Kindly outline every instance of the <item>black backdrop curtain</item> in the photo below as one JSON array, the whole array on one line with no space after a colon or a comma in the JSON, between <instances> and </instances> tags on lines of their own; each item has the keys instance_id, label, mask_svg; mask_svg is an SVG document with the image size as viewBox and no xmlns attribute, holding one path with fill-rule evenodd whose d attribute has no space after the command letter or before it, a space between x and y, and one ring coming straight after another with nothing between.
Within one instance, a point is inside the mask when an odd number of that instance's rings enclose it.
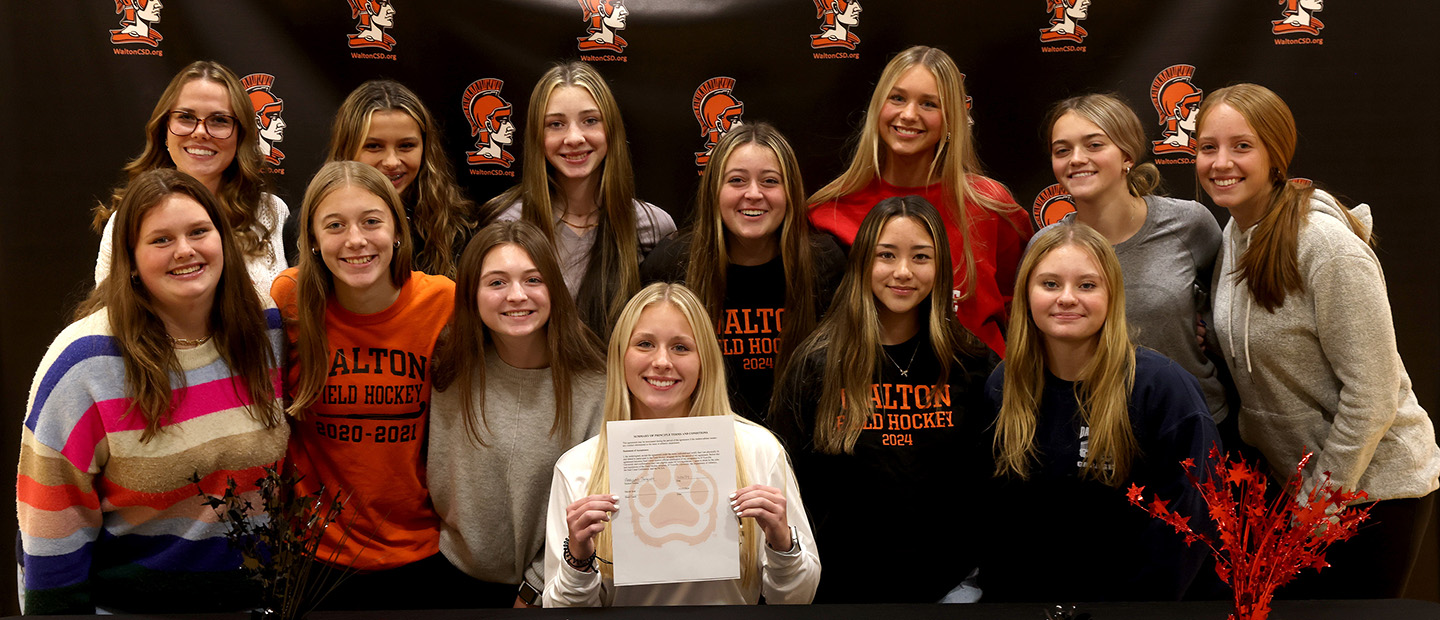
<instances>
[{"instance_id":1,"label":"black backdrop curtain","mask_svg":"<svg viewBox=\"0 0 1440 620\"><path fill-rule=\"evenodd\" d=\"M444 147L470 197L486 201L518 179L529 91L550 62L578 58L591 60L612 85L627 124L640 196L686 220L707 142L734 121L769 120L788 135L799 156L811 192L843 170L851 137L884 63L910 44L946 49L966 75L980 156L991 175L1009 186L1020 205L1044 204L1055 190L1038 124L1048 104L1070 95L1103 90L1121 93L1149 126L1150 140L1179 144L1156 155L1172 196L1195 197L1198 192L1183 135L1185 103L1227 84L1251 80L1273 88L1293 107L1302 137L1290 174L1315 180L1349 202L1373 205L1401 351L1423 406L1436 412L1440 338L1435 326L1438 260L1428 235L1440 217L1417 192L1432 183L1440 160L1436 126L1413 119L1439 99L1431 3L1300 2L1291 10L1284 0L1133 1L848 0L393 0L230 0L59 0L42 4L11 2L0 30L0 126L8 154L0 173L0 296L0 393L8 416L0 442L16 447L30 380L44 349L90 283L98 237L88 229L89 210L123 179L119 169L143 147L143 125L170 76L190 61L213 58L243 75L279 152L269 164L279 194L297 211L308 177L321 165L334 111L345 94L365 79L398 78L421 96L445 128ZM1434 527L1421 572L1410 586L1413 595L1436 599ZM513 143L506 145L503 111L510 105Z\"/></svg>"}]
</instances>

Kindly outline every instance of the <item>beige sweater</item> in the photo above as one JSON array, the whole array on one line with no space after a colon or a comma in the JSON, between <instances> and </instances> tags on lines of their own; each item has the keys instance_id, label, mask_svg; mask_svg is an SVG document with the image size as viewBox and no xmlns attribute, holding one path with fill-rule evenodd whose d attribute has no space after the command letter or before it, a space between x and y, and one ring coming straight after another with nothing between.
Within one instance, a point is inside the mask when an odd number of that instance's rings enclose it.
<instances>
[{"instance_id":1,"label":"beige sweater","mask_svg":"<svg viewBox=\"0 0 1440 620\"><path fill-rule=\"evenodd\" d=\"M1279 479L1289 479L1305 450L1316 453L1304 473L1304 492L1310 491L1329 471L1332 481L1346 488L1365 490L1371 500L1422 497L1440 487L1440 450L1430 418L1417 401L1398 351L1383 272L1375 253L1347 225L1334 198L1317 189L1298 239L1298 262L1305 290L1291 293L1273 314L1256 304L1235 266L1249 245L1254 228L1237 230L1234 220L1227 224L1215 274L1214 325L1241 399L1239 424L1242 438L1262 451ZM1363 204L1352 211L1368 229L1371 225L1369 207Z\"/></svg>"},{"instance_id":2,"label":"beige sweater","mask_svg":"<svg viewBox=\"0 0 1440 620\"><path fill-rule=\"evenodd\" d=\"M517 369L505 364L491 348L486 358L484 391L475 396L483 399L488 430L484 435L487 447L477 446L466 432L456 388L433 393L429 436L427 480L436 511L441 516L440 550L451 563L477 579L497 583L518 584L522 578L539 590L543 587L546 506L554 464L568 449L597 434L603 421L604 376L597 373L576 378L572 384L570 437L568 443L548 433L555 416L551 369Z\"/></svg>"}]
</instances>

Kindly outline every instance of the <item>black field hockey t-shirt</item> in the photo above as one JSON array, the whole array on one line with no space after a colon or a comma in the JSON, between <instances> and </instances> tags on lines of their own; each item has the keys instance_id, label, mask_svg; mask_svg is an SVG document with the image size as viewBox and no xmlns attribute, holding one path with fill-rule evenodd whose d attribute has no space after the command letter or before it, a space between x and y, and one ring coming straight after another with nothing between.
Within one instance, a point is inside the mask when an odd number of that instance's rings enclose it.
<instances>
[{"instance_id":1,"label":"black field hockey t-shirt","mask_svg":"<svg viewBox=\"0 0 1440 620\"><path fill-rule=\"evenodd\" d=\"M725 300L715 329L725 361L732 410L752 420L764 423L774 385L774 368L784 319L786 287L783 262L779 257L759 266L727 265Z\"/></svg>"},{"instance_id":2,"label":"black field hockey t-shirt","mask_svg":"<svg viewBox=\"0 0 1440 620\"><path fill-rule=\"evenodd\" d=\"M781 343L788 284L782 258L778 256L768 262L757 266L727 264L725 292L722 309L714 324L717 337L724 358L728 390L733 412L764 425L776 379L774 370ZM815 306L818 315L827 309L840 278L845 256L829 235L814 235L812 240L811 252ZM688 235L661 242L641 266L641 276L644 281L684 282L691 239Z\"/></svg>"},{"instance_id":3,"label":"black field hockey t-shirt","mask_svg":"<svg viewBox=\"0 0 1440 620\"><path fill-rule=\"evenodd\" d=\"M964 457L974 449L979 433L972 420L984 413L983 385L993 363L987 357L957 356L945 385L935 387L939 366L924 331L908 342L884 347L886 354L878 360L880 378L864 396L876 407L851 454L822 454L813 448L816 407L821 399L824 356L845 353L832 350L808 357L777 390L778 408L772 412L772 425L790 452L804 504L812 520L825 565L815 603L935 602L960 583L974 566L973 542L966 513L980 508L973 491L976 473L969 470L975 459Z\"/></svg>"}]
</instances>

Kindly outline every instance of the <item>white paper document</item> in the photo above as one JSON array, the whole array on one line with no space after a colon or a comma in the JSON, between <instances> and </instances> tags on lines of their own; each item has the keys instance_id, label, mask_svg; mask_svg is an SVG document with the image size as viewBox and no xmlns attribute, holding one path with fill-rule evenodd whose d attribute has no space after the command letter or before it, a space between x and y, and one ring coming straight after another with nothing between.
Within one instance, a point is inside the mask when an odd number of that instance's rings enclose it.
<instances>
[{"instance_id":1,"label":"white paper document","mask_svg":"<svg viewBox=\"0 0 1440 620\"><path fill-rule=\"evenodd\" d=\"M738 524L728 498L736 489L734 421L730 415L607 422L610 490L621 499L610 524L613 548L614 580L616 586L679 582L736 579L740 577Z\"/></svg>"}]
</instances>

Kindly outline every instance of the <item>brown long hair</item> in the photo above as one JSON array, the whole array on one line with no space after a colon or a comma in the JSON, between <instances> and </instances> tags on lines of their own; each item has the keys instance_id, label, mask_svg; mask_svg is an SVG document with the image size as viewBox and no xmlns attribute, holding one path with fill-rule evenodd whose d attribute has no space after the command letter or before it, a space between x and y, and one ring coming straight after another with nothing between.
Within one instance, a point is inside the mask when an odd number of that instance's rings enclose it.
<instances>
[{"instance_id":1,"label":"brown long hair","mask_svg":"<svg viewBox=\"0 0 1440 620\"><path fill-rule=\"evenodd\" d=\"M928 70L935 79L939 93L945 136L937 146L930 167L929 178L942 182L945 195L953 200L951 216L961 237L962 300L974 293L976 274L966 204L974 204L1002 216L1020 211L1018 204L1006 203L992 199L975 187L979 183L998 183L983 176L971 129L971 119L965 105L966 95L962 75L953 59L941 49L915 45L901 52L886 65L870 99L863 125L856 137L857 146L845 171L810 197L808 203L813 206L837 200L862 189L879 177L887 164L888 148L882 148L878 118L892 88L909 69L919 66ZM1008 218L1002 218L1011 225L1016 225Z\"/></svg>"},{"instance_id":2,"label":"brown long hair","mask_svg":"<svg viewBox=\"0 0 1440 620\"><path fill-rule=\"evenodd\" d=\"M997 419L993 446L997 476L1012 475L1026 480L1038 452L1034 439L1038 423L1039 395L1043 392L1047 367L1045 337L1033 320L1029 295L1030 277L1046 254L1062 246L1077 246L1093 258L1106 283L1108 313L1099 335L1095 354L1082 370L1074 388L1080 418L1090 427L1090 442L1081 475L1117 488L1127 481L1132 461L1139 455L1139 447L1130 423L1128 406L1135 378L1135 347L1127 328L1123 272L1109 241L1089 226L1071 218L1045 229L1033 241L1018 271L1010 318L1012 328L1007 343L1003 389L1003 402Z\"/></svg>"},{"instance_id":3,"label":"brown long hair","mask_svg":"<svg viewBox=\"0 0 1440 620\"><path fill-rule=\"evenodd\" d=\"M140 155L128 162L124 168L127 184L113 191L109 204L99 204L93 211L92 226L98 233L116 211L124 197L124 191L140 174L160 168L176 168L167 148L168 116L173 109L184 86L195 80L207 80L225 87L229 104L236 119L236 151L232 161L223 172L217 200L221 215L233 232L238 250L245 255L263 257L281 249L270 247L269 240L275 229L260 220L257 212L269 184L260 172L262 159L259 152L258 131L253 121L255 114L252 103L235 74L219 62L204 60L192 62L175 75L162 93L145 127L146 143ZM284 222L275 222L274 227L282 226Z\"/></svg>"},{"instance_id":4,"label":"brown long hair","mask_svg":"<svg viewBox=\"0 0 1440 620\"><path fill-rule=\"evenodd\" d=\"M414 180L401 196L401 203L407 206L401 215L413 213L412 227L424 246L414 257L415 268L426 273L455 277L455 255L477 226L473 218L474 204L462 194L456 183L452 166L444 151L441 131L436 120L413 91L396 81L381 79L365 82L352 91L337 110L332 130L327 162L353 160L357 158L368 135L373 114L378 111L402 111L418 124L422 139L422 164Z\"/></svg>"},{"instance_id":5,"label":"brown long hair","mask_svg":"<svg viewBox=\"0 0 1440 620\"><path fill-rule=\"evenodd\" d=\"M890 197L876 204L861 223L847 263L847 268L829 313L796 353L801 360L825 351L821 396L816 411L813 442L816 450L828 454L853 453L854 446L875 408L870 398L871 385L879 379L877 361L883 357L878 310L870 283L878 238L888 222L901 218L912 219L929 233L937 249L935 257L936 274L932 291L916 310L924 313L930 348L940 364L935 389L945 386L958 351L978 351L978 341L959 324L951 307L953 271L944 224L938 212L929 202L919 196Z\"/></svg>"},{"instance_id":6,"label":"brown long hair","mask_svg":"<svg viewBox=\"0 0 1440 620\"><path fill-rule=\"evenodd\" d=\"M559 87L574 87L584 89L595 101L605 129L607 154L602 164L597 200L600 215L595 232L596 238L588 259L582 282L575 296L583 320L598 334L608 334L614 319L631 295L640 289L637 225L634 178L627 138L618 104L604 78L590 65L578 60L555 65L541 77L532 91L528 107L521 183L489 201L483 210L488 214L498 214L518 201L522 206L522 217L546 233L554 241L555 216L552 205L558 189L553 170L546 157L544 144L545 114L551 96Z\"/></svg>"},{"instance_id":7,"label":"brown long hair","mask_svg":"<svg viewBox=\"0 0 1440 620\"><path fill-rule=\"evenodd\" d=\"M1309 216L1308 204L1314 191L1313 185L1288 180L1288 166L1294 157L1298 134L1293 115L1288 107L1276 93L1260 85L1241 83L1217 90L1204 99L1198 111L1197 135L1209 112L1219 105L1227 105L1240 114L1253 130L1269 157L1271 189L1269 202L1255 227L1250 245L1238 259L1236 267L1258 305L1271 312L1280 307L1290 291L1304 292L1304 282L1298 265L1298 237L1301 226ZM1345 208L1340 208L1345 221L1353 232L1368 243L1373 243L1373 238L1366 227Z\"/></svg>"},{"instance_id":8,"label":"brown long hair","mask_svg":"<svg viewBox=\"0 0 1440 620\"><path fill-rule=\"evenodd\" d=\"M778 377L796 348L816 327L819 312L815 292L816 275L811 257L812 241L810 227L804 211L804 190L797 158L783 135L770 124L762 122L747 123L732 129L719 139L712 152L712 158L702 174L692 224L686 283L703 302L713 321L720 321L726 289L726 268L728 264L728 233L723 224L718 199L725 182L726 168L730 155L742 145L756 145L770 150L779 164L786 201L779 243L786 284L784 323L780 349L776 353L775 369Z\"/></svg>"},{"instance_id":9,"label":"brown long hair","mask_svg":"<svg viewBox=\"0 0 1440 620\"><path fill-rule=\"evenodd\" d=\"M284 318L298 326L295 349L300 370L296 384L290 387L292 401L287 411L297 419L303 419L307 409L315 403L326 381L330 363L324 323L327 300L334 289L333 275L320 256L314 226L319 204L335 191L347 187L360 188L380 198L389 208L395 221L397 247L393 253L389 267L391 282L397 289L403 287L411 276L413 246L409 234L409 228L399 196L390 182L374 167L354 161L334 161L326 164L319 170L307 188L301 210L296 305L280 309Z\"/></svg>"},{"instance_id":10,"label":"brown long hair","mask_svg":"<svg viewBox=\"0 0 1440 620\"><path fill-rule=\"evenodd\" d=\"M174 410L173 398L186 398L186 390L172 390L172 377L184 383L186 377L145 284L131 275L135 272L134 248L140 242L141 226L149 212L174 194L193 199L204 208L220 238L222 254L221 272L208 320L217 351L237 380L237 397L249 396L251 417L271 427L281 423L272 375L281 364L269 338L263 305L250 279L233 230L223 216L219 202L197 179L168 167L137 173L123 191L116 210L110 273L77 308L75 320L106 308L110 329L124 363L126 393L131 399L125 416L137 411L147 420L141 439L143 443L156 435Z\"/></svg>"},{"instance_id":11,"label":"brown long hair","mask_svg":"<svg viewBox=\"0 0 1440 620\"><path fill-rule=\"evenodd\" d=\"M550 359L555 403L554 417L549 432L552 437L559 431L562 444L570 444L571 390L573 379L583 373L604 373L600 341L594 333L580 321L577 309L566 288L553 245L540 229L525 221L495 222L481 230L469 243L459 262L455 308L450 325L442 332L435 354L433 386L436 390L457 389L461 405L461 413L467 433L477 445L486 446L482 430L488 431L483 398L475 399L474 394L484 392L486 348L492 336L480 317L477 294L482 282L484 258L493 250L505 244L515 245L528 254L538 270L549 295L550 313L545 329L546 344Z\"/></svg>"}]
</instances>

